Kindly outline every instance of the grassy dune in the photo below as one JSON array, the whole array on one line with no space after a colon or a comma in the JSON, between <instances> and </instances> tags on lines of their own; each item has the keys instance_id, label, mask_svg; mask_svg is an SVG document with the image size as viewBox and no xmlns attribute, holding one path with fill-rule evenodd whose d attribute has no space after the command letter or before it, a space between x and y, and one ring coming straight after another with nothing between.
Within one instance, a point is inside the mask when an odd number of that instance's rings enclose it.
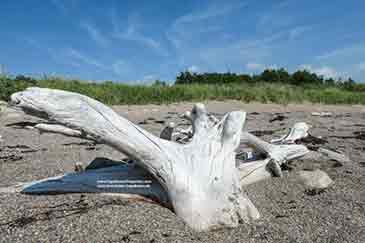
<instances>
[{"instance_id":1,"label":"grassy dune","mask_svg":"<svg viewBox=\"0 0 365 243\"><path fill-rule=\"evenodd\" d=\"M346 90L338 87L318 86L306 86L308 87L276 83L232 84L226 84L222 85L214 84L204 84L174 85L170 86L164 85L153 85L149 86L135 85L129 85L109 82L99 83L91 83L73 80L75 81L57 79L19 80L0 78L0 99L8 100L11 93L22 90L30 86L34 86L59 89L77 92L95 98L100 101L109 105L126 104L145 104L152 103L157 104L187 101L221 100L230 99L240 100L246 102L278 103L282 104L307 102L329 104L365 104L365 92L355 92Z\"/></svg>"}]
</instances>

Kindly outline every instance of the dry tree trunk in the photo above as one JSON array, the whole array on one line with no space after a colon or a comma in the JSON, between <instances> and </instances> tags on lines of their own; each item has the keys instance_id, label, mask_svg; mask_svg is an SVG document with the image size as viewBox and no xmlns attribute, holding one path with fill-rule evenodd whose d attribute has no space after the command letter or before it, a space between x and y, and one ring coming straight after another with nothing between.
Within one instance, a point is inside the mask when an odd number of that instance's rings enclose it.
<instances>
[{"instance_id":1,"label":"dry tree trunk","mask_svg":"<svg viewBox=\"0 0 365 243\"><path fill-rule=\"evenodd\" d=\"M273 145L265 142L250 134L241 132L245 121L246 112L240 111L230 112L219 121L208 115L203 104L196 104L191 113L187 114L192 123L193 136L187 144L181 144L157 137L118 115L110 108L97 101L86 96L70 92L39 88L29 88L25 91L16 93L11 96L12 104L31 115L45 118L58 125L42 125L37 128L44 131L80 137L106 144L125 154L135 161L135 165L123 165L94 170L89 170L79 173L70 173L62 176L20 185L17 190L27 193L70 192L104 192L109 190L100 188L97 181L104 180L151 180L151 188L144 190L140 188L114 188L113 190L130 198L142 198L151 199L169 207L191 227L199 231L208 230L224 227L235 227L241 222L248 222L259 217L259 213L246 194L242 191L241 186L275 175L281 175L280 164L288 160L304 155L308 150L302 145ZM236 167L235 151L242 139L251 146L266 154L267 160L244 163ZM164 138L172 139L173 125L171 129L166 131Z\"/></svg>"}]
</instances>

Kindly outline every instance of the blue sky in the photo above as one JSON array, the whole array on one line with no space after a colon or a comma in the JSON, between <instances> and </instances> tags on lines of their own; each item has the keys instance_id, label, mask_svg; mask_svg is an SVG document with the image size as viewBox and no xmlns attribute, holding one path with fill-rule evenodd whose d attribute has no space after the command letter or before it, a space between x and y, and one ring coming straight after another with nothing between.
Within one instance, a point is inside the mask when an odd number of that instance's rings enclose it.
<instances>
[{"instance_id":1,"label":"blue sky","mask_svg":"<svg viewBox=\"0 0 365 243\"><path fill-rule=\"evenodd\" d=\"M39 75L44 74L91 80L108 80L139 83L147 83L154 79L173 80L178 72L185 70L197 72L232 72L257 73L266 68L283 67L291 71L304 68L328 77L351 77L359 81L365 81L365 0L311 0L301 1L297 0L197 1L188 0L182 1L164 0L144 1L108 0L104 1L88 0L2 0L0 4L0 64L5 65L7 72L13 74Z\"/></svg>"}]
</instances>

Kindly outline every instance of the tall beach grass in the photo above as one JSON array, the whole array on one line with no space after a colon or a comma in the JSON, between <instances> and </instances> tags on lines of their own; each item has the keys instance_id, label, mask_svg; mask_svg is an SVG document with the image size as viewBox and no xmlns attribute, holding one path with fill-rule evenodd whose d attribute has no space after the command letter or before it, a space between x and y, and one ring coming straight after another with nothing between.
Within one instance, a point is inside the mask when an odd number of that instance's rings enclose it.
<instances>
[{"instance_id":1,"label":"tall beach grass","mask_svg":"<svg viewBox=\"0 0 365 243\"><path fill-rule=\"evenodd\" d=\"M64 90L76 92L89 96L109 105L132 104L164 104L187 101L224 100L232 99L247 102L277 103L282 104L307 102L329 104L365 104L365 92L354 92L342 89L338 87L316 86L298 86L286 84L261 82L252 84L245 83L239 84L226 84L222 85L216 84L152 85L130 85L110 82L96 83L85 82L76 80L65 80L57 78L46 78L33 81L16 82L11 79L0 78L0 99L8 100L11 93L22 90L30 86L34 86Z\"/></svg>"}]
</instances>

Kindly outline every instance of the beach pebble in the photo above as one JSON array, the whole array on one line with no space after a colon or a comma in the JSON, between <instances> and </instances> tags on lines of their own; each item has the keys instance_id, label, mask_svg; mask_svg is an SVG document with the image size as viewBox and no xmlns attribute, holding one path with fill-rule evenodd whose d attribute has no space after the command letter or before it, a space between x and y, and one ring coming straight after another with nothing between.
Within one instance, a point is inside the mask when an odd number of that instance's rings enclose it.
<instances>
[{"instance_id":1,"label":"beach pebble","mask_svg":"<svg viewBox=\"0 0 365 243\"><path fill-rule=\"evenodd\" d=\"M0 114L5 111L7 104L6 102L2 101L0 101Z\"/></svg>"},{"instance_id":2,"label":"beach pebble","mask_svg":"<svg viewBox=\"0 0 365 243\"><path fill-rule=\"evenodd\" d=\"M330 112L313 112L311 113L313 117L314 116L327 117L331 117L332 115L332 113Z\"/></svg>"},{"instance_id":3,"label":"beach pebble","mask_svg":"<svg viewBox=\"0 0 365 243\"><path fill-rule=\"evenodd\" d=\"M310 171L299 171L299 175L301 182L305 185L306 189L311 190L322 190L328 188L333 182L333 181L324 171L317 169L318 170Z\"/></svg>"}]
</instances>

